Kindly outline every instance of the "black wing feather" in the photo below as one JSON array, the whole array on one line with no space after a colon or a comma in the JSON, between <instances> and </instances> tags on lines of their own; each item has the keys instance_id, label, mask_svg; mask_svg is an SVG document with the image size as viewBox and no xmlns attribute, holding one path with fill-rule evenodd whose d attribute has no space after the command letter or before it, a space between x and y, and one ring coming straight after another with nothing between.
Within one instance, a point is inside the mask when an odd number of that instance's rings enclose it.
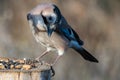
<instances>
[{"instance_id":1,"label":"black wing feather","mask_svg":"<svg viewBox=\"0 0 120 80\"><path fill-rule=\"evenodd\" d=\"M66 37L69 41L74 40L76 41L81 45L85 44L84 43L82 40L81 41L77 33L70 27L66 27L62 28L63 27L58 27L61 34Z\"/></svg>"}]
</instances>

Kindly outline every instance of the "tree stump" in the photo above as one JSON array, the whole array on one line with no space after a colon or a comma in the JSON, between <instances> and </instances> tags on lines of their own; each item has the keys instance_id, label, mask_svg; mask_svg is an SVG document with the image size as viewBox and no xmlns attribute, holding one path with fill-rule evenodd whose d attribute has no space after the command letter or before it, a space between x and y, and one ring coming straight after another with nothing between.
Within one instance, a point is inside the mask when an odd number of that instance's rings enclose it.
<instances>
[{"instance_id":1,"label":"tree stump","mask_svg":"<svg viewBox=\"0 0 120 80\"><path fill-rule=\"evenodd\" d=\"M50 70L36 71L18 71L10 70L12 71L3 70L5 71L0 71L0 80L50 80L51 74L50 75Z\"/></svg>"},{"instance_id":2,"label":"tree stump","mask_svg":"<svg viewBox=\"0 0 120 80\"><path fill-rule=\"evenodd\" d=\"M0 80L51 80L51 69L50 65L46 63L42 63L42 64L38 62L34 61L36 60L30 60L29 58L29 61L25 60L22 61L17 59L12 60L14 59L9 59L7 58L5 59L0 58ZM5 60L7 59L8 59L9 60Z\"/></svg>"}]
</instances>

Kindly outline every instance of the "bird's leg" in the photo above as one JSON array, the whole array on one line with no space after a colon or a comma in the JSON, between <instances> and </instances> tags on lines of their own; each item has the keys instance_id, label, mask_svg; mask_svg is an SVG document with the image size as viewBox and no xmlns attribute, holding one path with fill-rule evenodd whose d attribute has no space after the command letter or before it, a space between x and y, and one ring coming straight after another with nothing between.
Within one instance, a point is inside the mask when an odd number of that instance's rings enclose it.
<instances>
[{"instance_id":1,"label":"bird's leg","mask_svg":"<svg viewBox=\"0 0 120 80\"><path fill-rule=\"evenodd\" d=\"M49 51L47 50L43 52L40 56L35 59L38 61L40 61L40 57L41 58L46 55Z\"/></svg>"},{"instance_id":2,"label":"bird's leg","mask_svg":"<svg viewBox=\"0 0 120 80\"><path fill-rule=\"evenodd\" d=\"M57 58L56 58L51 66L55 65L61 56L62 55L58 55Z\"/></svg>"},{"instance_id":3,"label":"bird's leg","mask_svg":"<svg viewBox=\"0 0 120 80\"><path fill-rule=\"evenodd\" d=\"M44 51L41 55L36 58L36 60L38 60L48 53L47 49L46 51Z\"/></svg>"}]
</instances>

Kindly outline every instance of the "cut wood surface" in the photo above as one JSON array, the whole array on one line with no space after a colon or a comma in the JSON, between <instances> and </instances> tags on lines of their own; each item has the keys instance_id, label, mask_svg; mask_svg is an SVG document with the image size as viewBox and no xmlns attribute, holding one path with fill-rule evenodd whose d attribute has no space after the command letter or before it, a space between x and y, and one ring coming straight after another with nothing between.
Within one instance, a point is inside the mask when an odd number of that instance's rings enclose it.
<instances>
[{"instance_id":1,"label":"cut wood surface","mask_svg":"<svg viewBox=\"0 0 120 80\"><path fill-rule=\"evenodd\" d=\"M7 71L0 71L0 80L50 80L51 74L50 75L50 70L36 71L15 71L13 70L9 71L5 70Z\"/></svg>"},{"instance_id":2,"label":"cut wood surface","mask_svg":"<svg viewBox=\"0 0 120 80\"><path fill-rule=\"evenodd\" d=\"M34 60L31 60L29 59L28 63L27 61L24 61L21 63L20 64L18 59L15 59L15 61L12 60L14 59L5 60L7 59L2 60L4 59L0 59L0 64L1 64L0 66L2 66L0 70L0 80L50 80L51 74L50 65L46 63L42 63L42 64L38 62L35 61L36 62L30 62ZM20 66L22 67L18 68L15 67L19 65L22 65ZM13 66L12 68L10 67L12 64ZM17 65L13 65L15 64L14 63L16 64L17 61ZM34 67L33 65L34 63Z\"/></svg>"}]
</instances>

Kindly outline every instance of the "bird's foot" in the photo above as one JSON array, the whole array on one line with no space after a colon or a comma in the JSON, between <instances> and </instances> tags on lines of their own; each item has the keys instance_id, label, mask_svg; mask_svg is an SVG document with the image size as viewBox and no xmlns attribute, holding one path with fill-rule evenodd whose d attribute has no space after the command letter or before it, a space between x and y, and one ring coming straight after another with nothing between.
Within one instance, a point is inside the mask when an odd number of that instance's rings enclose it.
<instances>
[{"instance_id":1,"label":"bird's foot","mask_svg":"<svg viewBox=\"0 0 120 80\"><path fill-rule=\"evenodd\" d=\"M37 58L35 58L36 61L40 63L42 63L42 62L38 56Z\"/></svg>"},{"instance_id":2,"label":"bird's foot","mask_svg":"<svg viewBox=\"0 0 120 80\"><path fill-rule=\"evenodd\" d=\"M39 60L38 56L37 58L34 59L38 61L39 61Z\"/></svg>"}]
</instances>

